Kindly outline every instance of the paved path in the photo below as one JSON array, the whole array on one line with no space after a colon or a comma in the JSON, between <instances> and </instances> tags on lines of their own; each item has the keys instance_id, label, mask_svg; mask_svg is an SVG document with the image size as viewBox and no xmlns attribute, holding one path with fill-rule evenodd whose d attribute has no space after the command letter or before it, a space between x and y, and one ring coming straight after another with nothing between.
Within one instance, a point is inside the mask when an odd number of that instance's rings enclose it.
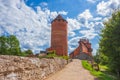
<instances>
[{"instance_id":1,"label":"paved path","mask_svg":"<svg viewBox=\"0 0 120 80\"><path fill-rule=\"evenodd\" d=\"M72 62L67 65L66 66L65 68L58 72L53 75L50 76L46 79L44 80L96 80L98 79L94 79L96 78L90 74L89 71L85 70L82 66L81 61L77 59L74 59L73 62Z\"/></svg>"}]
</instances>

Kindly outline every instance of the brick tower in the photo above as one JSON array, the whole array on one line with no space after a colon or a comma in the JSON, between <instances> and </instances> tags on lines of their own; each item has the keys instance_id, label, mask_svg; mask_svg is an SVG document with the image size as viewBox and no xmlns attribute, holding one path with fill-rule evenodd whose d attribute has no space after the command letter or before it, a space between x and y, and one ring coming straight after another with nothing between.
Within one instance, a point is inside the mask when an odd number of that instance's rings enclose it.
<instances>
[{"instance_id":1,"label":"brick tower","mask_svg":"<svg viewBox=\"0 0 120 80\"><path fill-rule=\"evenodd\" d=\"M57 55L62 56L67 56L68 52L67 36L67 21L64 19L63 19L61 15L58 15L51 23L51 47L46 50L48 51L55 50Z\"/></svg>"}]
</instances>

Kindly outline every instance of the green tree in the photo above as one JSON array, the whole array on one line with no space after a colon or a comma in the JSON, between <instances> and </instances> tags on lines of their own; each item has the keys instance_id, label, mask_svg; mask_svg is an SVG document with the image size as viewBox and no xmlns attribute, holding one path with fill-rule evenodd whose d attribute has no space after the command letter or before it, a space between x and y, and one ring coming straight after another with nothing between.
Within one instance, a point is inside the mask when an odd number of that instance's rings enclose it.
<instances>
[{"instance_id":1,"label":"green tree","mask_svg":"<svg viewBox=\"0 0 120 80\"><path fill-rule=\"evenodd\" d=\"M7 42L9 45L9 50L10 54L15 55L20 55L21 51L20 52L20 48L19 44L20 46L18 39L17 40L16 36L12 35L10 35L7 40Z\"/></svg>"},{"instance_id":2,"label":"green tree","mask_svg":"<svg viewBox=\"0 0 120 80\"><path fill-rule=\"evenodd\" d=\"M8 46L6 42L7 42L7 37L3 36L0 36L0 54L8 54Z\"/></svg>"},{"instance_id":3,"label":"green tree","mask_svg":"<svg viewBox=\"0 0 120 80\"><path fill-rule=\"evenodd\" d=\"M100 64L100 57L98 51L94 57L93 55L94 61L98 64Z\"/></svg>"},{"instance_id":4,"label":"green tree","mask_svg":"<svg viewBox=\"0 0 120 80\"><path fill-rule=\"evenodd\" d=\"M11 35L9 36L1 36L0 39L0 54L14 55L20 55L21 53L19 41L16 37L17 36Z\"/></svg>"},{"instance_id":5,"label":"green tree","mask_svg":"<svg viewBox=\"0 0 120 80\"><path fill-rule=\"evenodd\" d=\"M99 51L101 55L102 54L105 55L108 59L108 63L110 67L111 70L117 72L118 76L120 72L120 67L119 69L120 65L120 11L117 11L113 13L110 19L106 22L104 24L105 27L104 28L102 31L101 35L100 44L99 42L100 47Z\"/></svg>"},{"instance_id":6,"label":"green tree","mask_svg":"<svg viewBox=\"0 0 120 80\"><path fill-rule=\"evenodd\" d=\"M25 51L25 54L28 55L33 54L32 50L29 49Z\"/></svg>"}]
</instances>

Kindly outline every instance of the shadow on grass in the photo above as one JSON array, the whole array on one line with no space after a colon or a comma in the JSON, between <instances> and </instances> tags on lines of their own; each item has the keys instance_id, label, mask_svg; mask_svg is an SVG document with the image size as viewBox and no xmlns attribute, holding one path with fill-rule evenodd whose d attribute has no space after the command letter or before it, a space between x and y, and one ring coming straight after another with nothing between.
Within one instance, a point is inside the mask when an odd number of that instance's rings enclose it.
<instances>
[{"instance_id":1,"label":"shadow on grass","mask_svg":"<svg viewBox=\"0 0 120 80\"><path fill-rule=\"evenodd\" d=\"M101 75L98 77L100 80L117 80L117 78L115 76L108 74L108 72L103 73L102 71L103 74L99 74Z\"/></svg>"}]
</instances>

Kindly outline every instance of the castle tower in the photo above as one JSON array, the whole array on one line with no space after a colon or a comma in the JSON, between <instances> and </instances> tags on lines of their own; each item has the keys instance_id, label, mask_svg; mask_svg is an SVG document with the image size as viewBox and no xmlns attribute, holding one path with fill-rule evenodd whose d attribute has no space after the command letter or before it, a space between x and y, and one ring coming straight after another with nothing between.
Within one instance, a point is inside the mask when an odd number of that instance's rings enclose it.
<instances>
[{"instance_id":1,"label":"castle tower","mask_svg":"<svg viewBox=\"0 0 120 80\"><path fill-rule=\"evenodd\" d=\"M64 19L63 19L61 15L58 15L51 23L51 47L47 49L48 51L53 50L55 50L57 55L62 56L67 56L68 50L67 35L67 21Z\"/></svg>"}]
</instances>

